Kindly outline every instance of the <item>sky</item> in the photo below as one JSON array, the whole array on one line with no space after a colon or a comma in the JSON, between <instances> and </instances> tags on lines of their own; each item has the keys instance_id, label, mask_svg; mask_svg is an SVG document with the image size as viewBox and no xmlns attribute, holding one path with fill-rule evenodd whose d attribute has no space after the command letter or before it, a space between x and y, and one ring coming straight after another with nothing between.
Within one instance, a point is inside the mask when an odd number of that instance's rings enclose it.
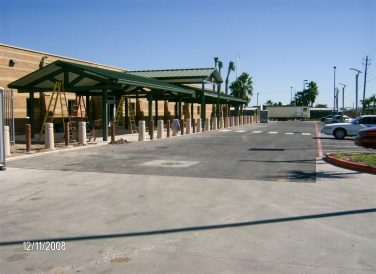
<instances>
[{"instance_id":1,"label":"sky","mask_svg":"<svg viewBox=\"0 0 376 274\"><path fill-rule=\"evenodd\" d=\"M376 93L376 0L192 0L63 0L0 0L0 43L51 53L132 70L187 68L214 67L214 57L218 57L223 62L222 77L225 78L229 61L236 61L238 76L243 72L249 73L253 80L254 94L249 105L256 105L256 94L259 93L259 105L269 100L289 104L291 95L291 86L293 93L302 90L304 80L315 81L320 89L316 102L333 107L334 79L334 66L336 66L336 82L346 84L345 93L345 106L352 107L355 103L355 72L350 70L351 67L363 71L366 55L372 60L368 69L366 89L366 98ZM362 97L364 73L359 76L359 97ZM236 72L230 74L230 81L235 80ZM342 99L341 92L339 98L341 105Z\"/></svg>"}]
</instances>

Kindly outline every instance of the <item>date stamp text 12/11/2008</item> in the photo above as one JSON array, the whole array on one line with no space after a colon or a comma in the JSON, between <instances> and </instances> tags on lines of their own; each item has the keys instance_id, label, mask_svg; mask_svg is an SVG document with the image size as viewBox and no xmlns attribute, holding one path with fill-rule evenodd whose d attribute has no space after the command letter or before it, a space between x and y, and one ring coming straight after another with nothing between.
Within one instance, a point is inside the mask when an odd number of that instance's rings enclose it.
<instances>
[{"instance_id":1,"label":"date stamp text 12/11/2008","mask_svg":"<svg viewBox=\"0 0 376 274\"><path fill-rule=\"evenodd\" d=\"M66 242L62 241L26 241L28 242L23 242L23 246L25 251L65 251L66 249Z\"/></svg>"}]
</instances>

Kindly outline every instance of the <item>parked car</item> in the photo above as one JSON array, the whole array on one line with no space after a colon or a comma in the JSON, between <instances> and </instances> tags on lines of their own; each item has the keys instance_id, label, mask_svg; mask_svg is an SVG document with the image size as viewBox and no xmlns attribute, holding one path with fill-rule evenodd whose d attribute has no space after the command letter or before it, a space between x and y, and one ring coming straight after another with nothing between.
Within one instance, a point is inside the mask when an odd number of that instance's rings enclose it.
<instances>
[{"instance_id":1,"label":"parked car","mask_svg":"<svg viewBox=\"0 0 376 274\"><path fill-rule=\"evenodd\" d=\"M328 119L331 118L335 115L327 115L329 116L322 117L321 120L323 122L325 122L327 118Z\"/></svg>"},{"instance_id":2,"label":"parked car","mask_svg":"<svg viewBox=\"0 0 376 274\"><path fill-rule=\"evenodd\" d=\"M365 147L369 148L373 148L376 149L376 127L373 127L369 128L363 129L359 131L357 136L354 141L356 145Z\"/></svg>"},{"instance_id":3,"label":"parked car","mask_svg":"<svg viewBox=\"0 0 376 274\"><path fill-rule=\"evenodd\" d=\"M347 122L345 123L351 122L352 119L349 116L345 115L333 115L332 117L325 119L325 123L331 124L332 123L338 123Z\"/></svg>"},{"instance_id":4,"label":"parked car","mask_svg":"<svg viewBox=\"0 0 376 274\"><path fill-rule=\"evenodd\" d=\"M370 127L376 127L376 115L366 115L358 117L357 118L348 123L336 123L328 124L322 127L321 132L321 133L329 135L333 135L334 137L338 139L342 139L347 136L356 136L360 130Z\"/></svg>"}]
</instances>

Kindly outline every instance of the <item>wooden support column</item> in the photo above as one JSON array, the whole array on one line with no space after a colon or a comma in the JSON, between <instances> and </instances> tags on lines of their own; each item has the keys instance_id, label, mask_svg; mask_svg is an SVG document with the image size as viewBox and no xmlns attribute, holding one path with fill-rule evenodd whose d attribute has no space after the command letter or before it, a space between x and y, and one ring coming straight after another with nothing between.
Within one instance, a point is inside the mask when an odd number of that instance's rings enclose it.
<instances>
[{"instance_id":1,"label":"wooden support column","mask_svg":"<svg viewBox=\"0 0 376 274\"><path fill-rule=\"evenodd\" d=\"M190 117L193 122L194 117L193 112L194 114L194 103L192 102L191 104Z\"/></svg>"},{"instance_id":2,"label":"wooden support column","mask_svg":"<svg viewBox=\"0 0 376 274\"><path fill-rule=\"evenodd\" d=\"M103 89L102 92L102 122L103 120L102 127L103 141L107 141L108 139L108 121L109 123L108 110L107 97L108 93L107 89Z\"/></svg>"},{"instance_id":3,"label":"wooden support column","mask_svg":"<svg viewBox=\"0 0 376 274\"><path fill-rule=\"evenodd\" d=\"M29 101L30 115L31 133L31 138L34 138L35 132L35 122L34 99L34 92L30 92L29 95Z\"/></svg>"},{"instance_id":4,"label":"wooden support column","mask_svg":"<svg viewBox=\"0 0 376 274\"><path fill-rule=\"evenodd\" d=\"M179 99L178 106L178 119L181 120L182 118L182 102L181 97L179 94L179 98L178 101Z\"/></svg>"},{"instance_id":5,"label":"wooden support column","mask_svg":"<svg viewBox=\"0 0 376 274\"><path fill-rule=\"evenodd\" d=\"M155 100L155 120L157 123L158 119L158 100Z\"/></svg>"},{"instance_id":6,"label":"wooden support column","mask_svg":"<svg viewBox=\"0 0 376 274\"><path fill-rule=\"evenodd\" d=\"M124 107L125 115L124 123L125 129L129 129L129 103L127 97L124 103Z\"/></svg>"},{"instance_id":7,"label":"wooden support column","mask_svg":"<svg viewBox=\"0 0 376 274\"><path fill-rule=\"evenodd\" d=\"M85 112L86 110L86 115L88 119L89 122L91 117L90 100L90 95L86 95L86 108Z\"/></svg>"},{"instance_id":8,"label":"wooden support column","mask_svg":"<svg viewBox=\"0 0 376 274\"><path fill-rule=\"evenodd\" d=\"M149 119L147 120L151 121L153 120L152 111L152 102L153 104L152 94L148 94L147 98L148 100L148 115Z\"/></svg>"},{"instance_id":9,"label":"wooden support column","mask_svg":"<svg viewBox=\"0 0 376 274\"><path fill-rule=\"evenodd\" d=\"M202 127L203 132L204 130L204 124L206 120L206 108L205 104L204 87L204 83L202 83L202 88L200 96L201 96L201 115Z\"/></svg>"}]
</instances>

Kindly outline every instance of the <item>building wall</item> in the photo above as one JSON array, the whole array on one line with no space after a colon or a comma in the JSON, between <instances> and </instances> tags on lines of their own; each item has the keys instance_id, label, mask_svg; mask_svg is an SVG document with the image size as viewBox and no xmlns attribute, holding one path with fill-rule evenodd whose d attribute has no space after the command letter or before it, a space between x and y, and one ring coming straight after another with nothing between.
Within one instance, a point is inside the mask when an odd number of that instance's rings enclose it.
<instances>
[{"instance_id":1,"label":"building wall","mask_svg":"<svg viewBox=\"0 0 376 274\"><path fill-rule=\"evenodd\" d=\"M39 67L42 57L46 56L47 57L44 61L44 66L57 60L61 60L108 69L119 71L124 71L124 69L109 66L90 62L67 57L12 46L8 45L0 44L0 87L7 88L8 84L40 68ZM28 123L27 114L27 98L30 96L26 93L18 93L14 89L14 110L16 131L21 132L23 131L25 123ZM42 108L48 103L49 97L48 93L46 93L46 98L40 101L38 92L34 95L36 100L35 107L35 116L37 124L37 128L41 123L43 112ZM148 114L148 104L146 99L140 101L140 108L146 118ZM158 107L159 116L163 116L165 112L165 107L164 102L159 102ZM172 118L174 116L174 103L168 103L167 109L170 113ZM193 118L200 118L198 105L195 104ZM209 104L207 105L206 112L206 117L211 117L212 109ZM189 118L190 107L186 107L183 112L185 118ZM69 94L66 99L74 99L74 94ZM16 61L14 65L10 67L10 60ZM155 106L153 102L153 110Z\"/></svg>"}]
</instances>

